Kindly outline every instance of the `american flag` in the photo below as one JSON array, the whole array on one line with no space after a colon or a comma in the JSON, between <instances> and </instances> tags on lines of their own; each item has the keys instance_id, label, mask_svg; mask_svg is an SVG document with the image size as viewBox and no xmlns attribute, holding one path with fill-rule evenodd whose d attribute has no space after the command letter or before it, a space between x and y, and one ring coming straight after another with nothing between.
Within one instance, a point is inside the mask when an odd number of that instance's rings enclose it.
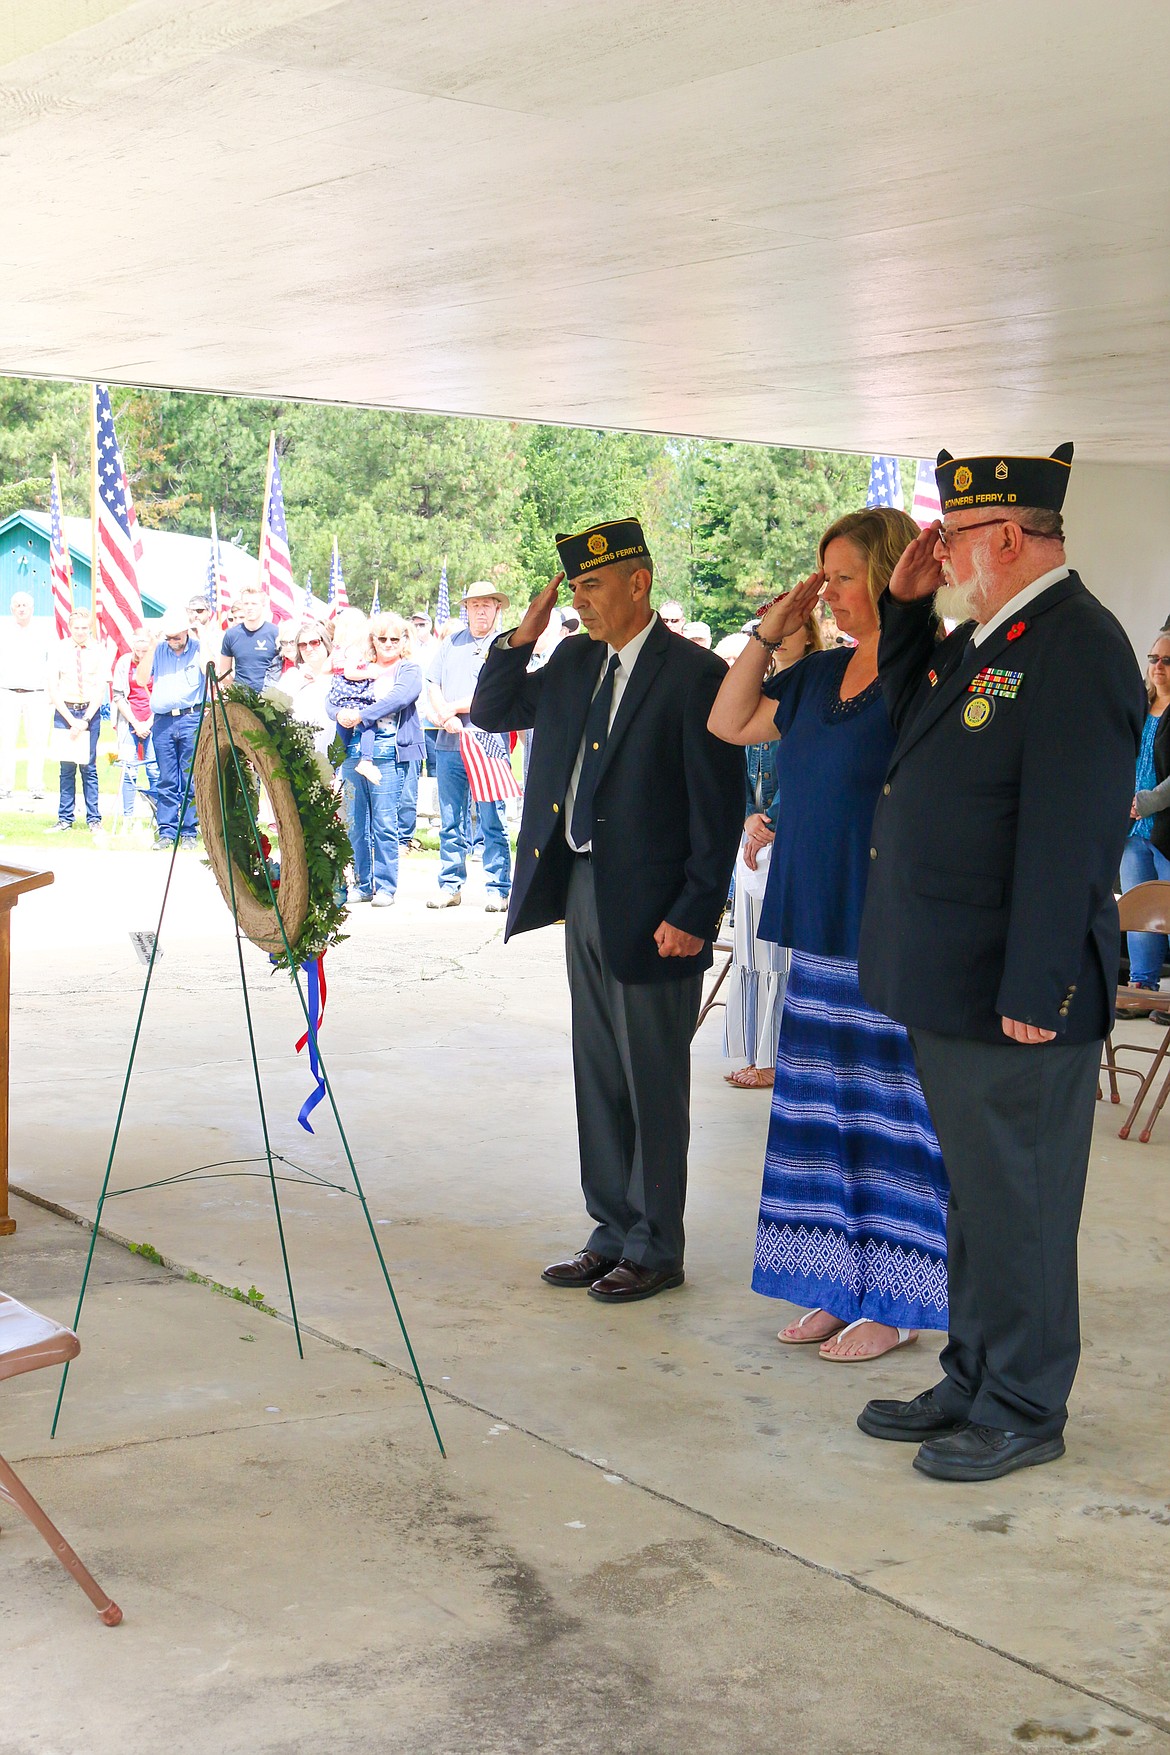
<instances>
[{"instance_id":1,"label":"american flag","mask_svg":"<svg viewBox=\"0 0 1170 1755\"><path fill-rule=\"evenodd\" d=\"M312 576L311 569L307 572L304 590L303 614L305 618L317 619L317 607L312 588Z\"/></svg>"},{"instance_id":2,"label":"american flag","mask_svg":"<svg viewBox=\"0 0 1170 1755\"><path fill-rule=\"evenodd\" d=\"M884 507L904 509L904 501L900 475L898 458L893 456L877 455L872 457L870 478L866 502L867 508Z\"/></svg>"},{"instance_id":3,"label":"american flag","mask_svg":"<svg viewBox=\"0 0 1170 1755\"><path fill-rule=\"evenodd\" d=\"M450 603L446 561L444 557L441 570L435 617L435 627L436 631L445 626L450 619Z\"/></svg>"},{"instance_id":4,"label":"american flag","mask_svg":"<svg viewBox=\"0 0 1170 1755\"><path fill-rule=\"evenodd\" d=\"M137 566L143 551L122 454L116 436L107 386L94 385L94 461L97 523L92 535L94 562L94 604L100 633L115 647L118 657L130 650L131 635L144 625Z\"/></svg>"},{"instance_id":5,"label":"american flag","mask_svg":"<svg viewBox=\"0 0 1170 1755\"><path fill-rule=\"evenodd\" d=\"M69 637L69 618L73 607L71 558L68 546L64 540L62 530L58 462L55 454L52 461L50 496L50 546L49 557L56 637L61 640Z\"/></svg>"},{"instance_id":6,"label":"american flag","mask_svg":"<svg viewBox=\"0 0 1170 1755\"><path fill-rule=\"evenodd\" d=\"M276 623L293 617L294 599L291 561L279 463L276 453L275 432L270 438L267 482L261 528L259 556L259 582L261 590L267 594L272 621Z\"/></svg>"},{"instance_id":7,"label":"american flag","mask_svg":"<svg viewBox=\"0 0 1170 1755\"><path fill-rule=\"evenodd\" d=\"M513 772L508 756L508 745L504 737L473 728L463 728L460 734L460 748L469 783L471 797L476 802L500 801L521 795L521 788Z\"/></svg>"},{"instance_id":8,"label":"american flag","mask_svg":"<svg viewBox=\"0 0 1170 1755\"><path fill-rule=\"evenodd\" d=\"M377 616L380 612L379 584L375 581L371 609L371 616Z\"/></svg>"},{"instance_id":9,"label":"american flag","mask_svg":"<svg viewBox=\"0 0 1170 1755\"><path fill-rule=\"evenodd\" d=\"M230 585L221 557L215 512L212 508L209 564L206 594L214 609L222 630L226 631L229 624L231 605Z\"/></svg>"},{"instance_id":10,"label":"american flag","mask_svg":"<svg viewBox=\"0 0 1170 1755\"><path fill-rule=\"evenodd\" d=\"M337 540L334 536L330 570L328 604L330 616L335 617L342 611L350 607L340 561Z\"/></svg>"},{"instance_id":11,"label":"american flag","mask_svg":"<svg viewBox=\"0 0 1170 1755\"><path fill-rule=\"evenodd\" d=\"M937 484L935 463L921 459L918 463L911 512L912 517L923 529L941 518L941 503Z\"/></svg>"}]
</instances>

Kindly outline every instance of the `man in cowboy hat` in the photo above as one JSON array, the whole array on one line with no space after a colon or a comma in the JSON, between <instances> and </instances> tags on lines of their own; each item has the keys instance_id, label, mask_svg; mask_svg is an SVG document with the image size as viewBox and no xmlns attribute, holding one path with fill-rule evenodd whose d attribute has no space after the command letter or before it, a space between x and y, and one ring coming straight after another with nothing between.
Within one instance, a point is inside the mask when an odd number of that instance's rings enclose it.
<instances>
[{"instance_id":1,"label":"man in cowboy hat","mask_svg":"<svg viewBox=\"0 0 1170 1755\"><path fill-rule=\"evenodd\" d=\"M472 697L502 610L511 600L490 583L481 581L469 585L462 597L468 623L442 643L432 664L428 693L431 716L437 726L437 785L440 815L440 859L439 894L427 902L428 909L458 907L467 873L467 859L470 848L470 786L459 743L462 731L470 724ZM488 890L485 911L506 913L511 886L511 855L502 802L485 801L475 806L484 838L483 866Z\"/></svg>"},{"instance_id":2,"label":"man in cowboy hat","mask_svg":"<svg viewBox=\"0 0 1170 1755\"><path fill-rule=\"evenodd\" d=\"M682 1284L689 1122L690 1046L741 831L744 775L742 752L710 735L706 723L726 666L712 654L670 633L649 604L654 568L639 522L627 518L556 539L563 572L533 598L518 628L493 645L476 691L472 717L489 731L535 729L507 934L564 920L582 1187L594 1228L582 1250L544 1269L544 1282L559 1289L579 1289L612 1306L646 1298ZM544 667L532 671L531 657L551 618L563 577L589 638L562 640Z\"/></svg>"},{"instance_id":3,"label":"man in cowboy hat","mask_svg":"<svg viewBox=\"0 0 1170 1755\"><path fill-rule=\"evenodd\" d=\"M983 1481L1063 1455L1068 1396L1078 1364L1077 1235L1089 1154L1101 1043L1111 1024L1119 957L1118 913L1112 889L1127 828L1146 702L1132 648L1122 628L1065 563L1061 511L1074 448L1069 443L1047 457L938 457L941 518L904 551L882 599L879 674L898 739L873 822L870 872L860 946L860 982L869 1003L907 1026L951 1184L948 1224L949 1339L942 1355L943 1381L910 1401L870 1401L857 1422L872 1437L920 1443L914 1467L939 1480ZM940 642L939 614L960 618L961 625Z\"/></svg>"}]
</instances>

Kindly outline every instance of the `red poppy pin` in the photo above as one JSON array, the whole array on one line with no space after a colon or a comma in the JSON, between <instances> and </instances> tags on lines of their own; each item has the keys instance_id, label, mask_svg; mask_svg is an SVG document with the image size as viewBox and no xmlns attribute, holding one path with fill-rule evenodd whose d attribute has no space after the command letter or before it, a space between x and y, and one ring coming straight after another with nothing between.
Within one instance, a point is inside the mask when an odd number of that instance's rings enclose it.
<instances>
[{"instance_id":1,"label":"red poppy pin","mask_svg":"<svg viewBox=\"0 0 1170 1755\"><path fill-rule=\"evenodd\" d=\"M1023 621L1014 623L1008 631L1006 637L1007 641L1013 641L1017 639L1025 633L1027 624Z\"/></svg>"}]
</instances>

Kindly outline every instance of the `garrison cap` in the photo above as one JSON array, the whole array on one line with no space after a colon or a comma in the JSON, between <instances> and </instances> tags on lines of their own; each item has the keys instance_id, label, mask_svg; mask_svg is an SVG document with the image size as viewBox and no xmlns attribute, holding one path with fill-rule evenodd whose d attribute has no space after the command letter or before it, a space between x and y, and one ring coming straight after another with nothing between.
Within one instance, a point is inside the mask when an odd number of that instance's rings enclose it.
<instances>
[{"instance_id":1,"label":"garrison cap","mask_svg":"<svg viewBox=\"0 0 1170 1755\"><path fill-rule=\"evenodd\" d=\"M562 567L568 582L600 568L623 560L647 557L649 553L642 528L638 520L631 518L597 524L575 535L556 534L555 540Z\"/></svg>"},{"instance_id":2,"label":"garrison cap","mask_svg":"<svg viewBox=\"0 0 1170 1755\"><path fill-rule=\"evenodd\" d=\"M942 513L1002 504L1060 512L1068 485L1074 446L1069 442L1059 446L1049 457L987 456L956 458L943 449L937 457L936 478Z\"/></svg>"}]
</instances>

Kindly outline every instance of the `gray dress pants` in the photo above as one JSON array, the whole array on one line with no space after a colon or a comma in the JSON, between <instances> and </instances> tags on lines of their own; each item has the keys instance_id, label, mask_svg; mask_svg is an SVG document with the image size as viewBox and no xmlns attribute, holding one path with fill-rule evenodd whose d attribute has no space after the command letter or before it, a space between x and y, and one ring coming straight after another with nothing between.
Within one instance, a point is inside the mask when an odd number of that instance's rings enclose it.
<instances>
[{"instance_id":1,"label":"gray dress pants","mask_svg":"<svg viewBox=\"0 0 1170 1755\"><path fill-rule=\"evenodd\" d=\"M683 1213L686 1190L690 1092L690 1048L701 1001L702 973L656 984L624 984L608 969L601 943L592 865L587 858L575 857L566 906L566 954L571 1003L574 1076L583 1193L595 1229L586 1247L607 1258L625 1258L653 1271L682 1265L684 1253Z\"/></svg>"},{"instance_id":2,"label":"gray dress pants","mask_svg":"<svg viewBox=\"0 0 1170 1755\"><path fill-rule=\"evenodd\" d=\"M940 1358L946 1375L934 1394L953 1417L1023 1434L1054 1437L1063 1430L1080 1351L1077 1240L1091 1142L1101 1044L990 1044L912 1028L910 1033L921 1081L951 1185L947 1227L949 1338Z\"/></svg>"}]
</instances>

